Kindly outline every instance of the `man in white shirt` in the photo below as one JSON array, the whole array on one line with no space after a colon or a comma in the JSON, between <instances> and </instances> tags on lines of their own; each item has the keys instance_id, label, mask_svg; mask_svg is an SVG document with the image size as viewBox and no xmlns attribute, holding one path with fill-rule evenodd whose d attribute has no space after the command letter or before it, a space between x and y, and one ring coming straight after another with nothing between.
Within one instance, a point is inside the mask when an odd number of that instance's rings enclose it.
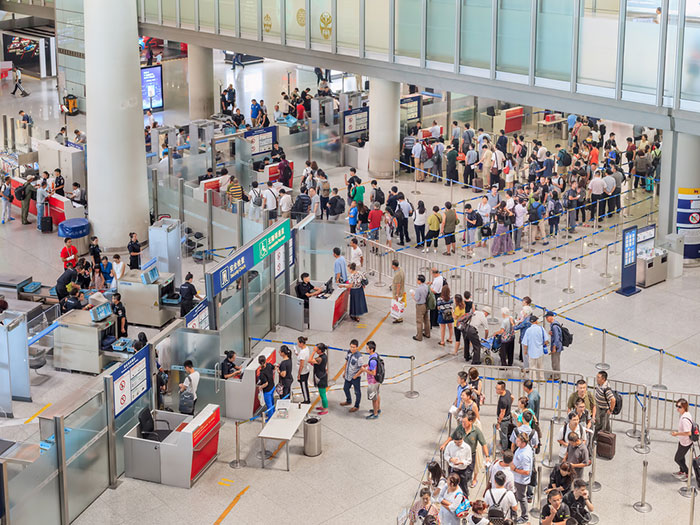
<instances>
[{"instance_id":1,"label":"man in white shirt","mask_svg":"<svg viewBox=\"0 0 700 525\"><path fill-rule=\"evenodd\" d=\"M283 187L279 192L280 196L279 201L279 208L280 214L282 218L289 218L291 215L291 211L293 204L291 195L286 192Z\"/></svg>"},{"instance_id":2,"label":"man in white shirt","mask_svg":"<svg viewBox=\"0 0 700 525\"><path fill-rule=\"evenodd\" d=\"M515 216L514 227L514 242L516 250L520 249L522 237L524 229L524 224L525 218L527 214L526 201L525 199L518 199L518 200L513 210Z\"/></svg>"},{"instance_id":3,"label":"man in white shirt","mask_svg":"<svg viewBox=\"0 0 700 525\"><path fill-rule=\"evenodd\" d=\"M466 471L472 460L471 447L465 443L463 439L459 438L452 441L445 446L444 457L446 462L449 466L450 473L456 473L460 478L460 487L464 494L469 494L469 481Z\"/></svg>"},{"instance_id":4,"label":"man in white shirt","mask_svg":"<svg viewBox=\"0 0 700 525\"><path fill-rule=\"evenodd\" d=\"M489 508L496 506L500 508L506 518L512 514L517 514L517 501L512 491L505 488L506 478L506 473L503 471L497 471L493 477L493 486L484 493L484 500L489 506Z\"/></svg>"},{"instance_id":5,"label":"man in white shirt","mask_svg":"<svg viewBox=\"0 0 700 525\"><path fill-rule=\"evenodd\" d=\"M521 516L517 523L526 523L528 520L528 512L526 490L530 482L532 472L534 468L534 453L529 444L528 436L525 434L520 434L516 440L516 449L513 462L511 464L511 470L513 471L516 491L516 499L520 506Z\"/></svg>"},{"instance_id":6,"label":"man in white shirt","mask_svg":"<svg viewBox=\"0 0 700 525\"><path fill-rule=\"evenodd\" d=\"M416 141L411 151L411 154L414 159L414 164L415 168L422 170L423 168L423 164L421 161L421 154L424 148L422 139ZM424 175L419 173L416 175L418 181L423 181Z\"/></svg>"},{"instance_id":7,"label":"man in white shirt","mask_svg":"<svg viewBox=\"0 0 700 525\"><path fill-rule=\"evenodd\" d=\"M432 138L437 139L441 136L440 126L438 124L434 119L432 127L430 129L431 134Z\"/></svg>"},{"instance_id":8,"label":"man in white shirt","mask_svg":"<svg viewBox=\"0 0 700 525\"><path fill-rule=\"evenodd\" d=\"M270 224L272 224L276 219L278 203L277 196L276 192L274 190L272 181L267 181L267 188L263 191L262 195L263 199L264 210L268 211Z\"/></svg>"},{"instance_id":9,"label":"man in white shirt","mask_svg":"<svg viewBox=\"0 0 700 525\"><path fill-rule=\"evenodd\" d=\"M200 373L194 369L193 362L190 360L186 360L183 365L185 370L188 374L183 383L179 384L180 393L186 391L192 393L194 398L191 416L193 414L194 416L197 398L197 390L200 377Z\"/></svg>"},{"instance_id":10,"label":"man in white shirt","mask_svg":"<svg viewBox=\"0 0 700 525\"><path fill-rule=\"evenodd\" d=\"M543 145L541 141L538 142L537 157L538 163L542 166L546 158L547 148Z\"/></svg>"},{"instance_id":11,"label":"man in white shirt","mask_svg":"<svg viewBox=\"0 0 700 525\"><path fill-rule=\"evenodd\" d=\"M542 370L544 366L544 362L545 348L549 346L550 337L546 330L539 324L537 316L533 315L530 317L531 325L526 331L522 340L523 354L528 356L529 364L528 368L537 370L532 377L533 380L537 379L544 380L544 373Z\"/></svg>"},{"instance_id":12,"label":"man in white shirt","mask_svg":"<svg viewBox=\"0 0 700 525\"><path fill-rule=\"evenodd\" d=\"M487 316L491 314L491 308L485 305L481 310L475 311L471 318L470 325L471 328L467 330L465 337L465 353L467 344L469 342L472 346L472 364L477 365L481 364L481 340L488 338L489 331L488 327Z\"/></svg>"},{"instance_id":13,"label":"man in white shirt","mask_svg":"<svg viewBox=\"0 0 700 525\"><path fill-rule=\"evenodd\" d=\"M490 486L495 487L495 477L498 472L503 472L505 479L503 486L509 491L514 492L515 489L513 472L510 467L511 463L512 463L514 454L511 450L507 449L503 451L503 459L491 465L489 469L490 477Z\"/></svg>"},{"instance_id":14,"label":"man in white shirt","mask_svg":"<svg viewBox=\"0 0 700 525\"><path fill-rule=\"evenodd\" d=\"M359 247L357 238L353 237L350 242L350 263L355 263L358 270L362 267L364 262L363 253L360 247Z\"/></svg>"}]
</instances>

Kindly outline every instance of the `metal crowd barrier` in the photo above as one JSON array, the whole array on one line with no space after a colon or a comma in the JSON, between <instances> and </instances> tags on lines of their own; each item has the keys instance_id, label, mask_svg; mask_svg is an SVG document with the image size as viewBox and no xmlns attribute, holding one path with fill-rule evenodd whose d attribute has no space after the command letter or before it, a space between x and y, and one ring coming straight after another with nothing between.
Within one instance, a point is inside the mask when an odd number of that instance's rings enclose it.
<instances>
[{"instance_id":1,"label":"metal crowd barrier","mask_svg":"<svg viewBox=\"0 0 700 525\"><path fill-rule=\"evenodd\" d=\"M685 398L689 404L689 413L694 421L698 421L700 417L700 394L693 394L682 392L670 392L662 390L655 390L653 389L649 391L647 400L648 408L648 429L653 430L672 431L677 430L678 420L678 414L675 405L679 398Z\"/></svg>"}]
</instances>

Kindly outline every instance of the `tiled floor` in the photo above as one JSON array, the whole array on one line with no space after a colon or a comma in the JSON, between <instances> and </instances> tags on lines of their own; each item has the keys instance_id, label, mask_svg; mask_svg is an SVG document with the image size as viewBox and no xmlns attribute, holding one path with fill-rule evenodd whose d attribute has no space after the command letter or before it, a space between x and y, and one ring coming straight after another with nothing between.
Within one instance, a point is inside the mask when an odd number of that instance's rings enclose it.
<instances>
[{"instance_id":1,"label":"tiled floor","mask_svg":"<svg viewBox=\"0 0 700 525\"><path fill-rule=\"evenodd\" d=\"M308 332L310 340L344 348L352 337L375 340L381 353L415 355L417 365L433 362L418 369L415 378L416 399L406 399L408 360L387 360L387 377L404 374L382 386L383 413L376 422L363 419L370 402L363 398L362 411L352 415L337 405L343 398L339 385L330 390L331 413L323 418L323 454L314 458L304 456L301 433L291 442L291 472L284 471L284 451L280 451L268 469L262 470L257 459L259 423L241 425L241 449L249 467L235 471L227 465L235 457L234 426L230 421L221 431L220 458L190 491L122 478L117 489L107 491L76 520L78 524L104 523L129 524L146 519L150 523L219 523L390 524L412 502L427 462L434 456L436 444L443 438L447 409L454 393L456 373L464 367L463 360L446 355L435 339L416 344L411 338L415 331L411 304L402 326L383 321L389 308L387 287L376 287L373 279L367 290L370 310L360 326L344 321L333 334ZM700 360L697 349L700 269L686 269L682 278L667 281L630 298L608 292L619 279L619 255L610 255L611 278L600 278L605 255L601 252L586 259L587 269L573 271L572 280L576 293L568 296L560 291L568 284L568 266L545 273L547 284L518 283L516 295L532 295L534 302L558 309L572 318L695 361ZM599 461L596 474L604 489L593 496L602 524L637 523L671 525L688 522L689 502L676 493L681 484L672 479L675 439L662 432L652 432L652 454L642 457L631 450L637 442L623 435L627 427L619 424L616 458L611 462ZM27 273L48 284L62 271L58 255L62 242L54 235L46 236L15 221L0 227L0 272ZM650 385L658 380L658 353L608 335L605 360L611 365L611 378ZM296 69L283 63L274 62L248 67L235 80L239 95L245 103L262 95L272 101L286 88L286 71ZM575 343L562 356L562 369L592 377L601 355L601 332L569 322ZM165 63L166 98L170 108L156 117L170 124L187 119L186 60ZM473 196L472 190L449 189L439 184L421 183L418 196L410 194L414 181L403 174L397 184L415 204L420 198L428 205ZM37 391L33 405L17 403L17 418L26 418L64 389L77 387L86 376L58 374ZM697 368L671 358L664 359L663 379L673 392L700 392ZM47 83L26 82L32 95L20 102L51 129L58 125ZM640 498L642 459L649 459L648 499L655 509L649 515L636 514L631 505ZM0 423L1 436L23 437L32 433L33 424L23 428L20 421ZM8 85L0 85L0 112L15 111L19 102L7 95ZM515 257L499 258L493 270L512 277L520 268L517 264L502 265ZM522 265L527 274L556 263L534 256ZM482 422L488 440L494 417L493 406L482 410ZM225 85L234 81L229 68L218 62L215 71ZM472 263L468 259L429 254L430 259L459 265ZM342 187L343 168L328 169L332 184ZM564 258L580 254L580 241L558 252ZM330 355L332 372L340 371L343 355L335 351ZM298 333L281 327L274 337L291 341ZM648 213L647 203L632 207L630 220ZM599 245L614 241L614 233L609 231L595 237ZM308 71L298 72L304 86L314 77ZM236 505L221 519L231 502L247 487ZM547 433L551 412L543 414L543 430ZM223 478L234 480L227 486L218 484ZM69 126L82 126L77 119ZM579 229L585 236L591 228ZM479 263L469 268L481 271ZM584 254L594 249L585 245Z\"/></svg>"}]
</instances>

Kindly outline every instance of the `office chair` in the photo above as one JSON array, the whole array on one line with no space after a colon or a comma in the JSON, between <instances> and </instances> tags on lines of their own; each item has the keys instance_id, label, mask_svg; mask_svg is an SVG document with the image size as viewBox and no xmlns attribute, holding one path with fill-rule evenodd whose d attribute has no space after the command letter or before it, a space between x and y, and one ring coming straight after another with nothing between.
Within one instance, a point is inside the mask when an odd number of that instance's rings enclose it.
<instances>
[{"instance_id":1,"label":"office chair","mask_svg":"<svg viewBox=\"0 0 700 525\"><path fill-rule=\"evenodd\" d=\"M141 434L144 439L161 442L172 432L169 422L165 420L154 420L151 413L150 409L144 407L139 414L138 418ZM155 429L155 422L161 422L166 424L168 428L167 430L159 430Z\"/></svg>"}]
</instances>

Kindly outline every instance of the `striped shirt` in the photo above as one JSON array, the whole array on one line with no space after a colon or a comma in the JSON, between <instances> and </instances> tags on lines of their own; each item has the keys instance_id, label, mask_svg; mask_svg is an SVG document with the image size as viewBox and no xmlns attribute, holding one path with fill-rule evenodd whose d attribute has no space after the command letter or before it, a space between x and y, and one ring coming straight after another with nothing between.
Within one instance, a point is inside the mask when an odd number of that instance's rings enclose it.
<instances>
[{"instance_id":1,"label":"striped shirt","mask_svg":"<svg viewBox=\"0 0 700 525\"><path fill-rule=\"evenodd\" d=\"M595 397L596 405L599 410L609 410L611 401L614 399L614 395L607 381L602 385L596 385L595 392Z\"/></svg>"},{"instance_id":2,"label":"striped shirt","mask_svg":"<svg viewBox=\"0 0 700 525\"><path fill-rule=\"evenodd\" d=\"M226 192L232 200L238 200L242 199L243 195L243 191L241 185L237 183L230 183L227 188Z\"/></svg>"}]
</instances>

